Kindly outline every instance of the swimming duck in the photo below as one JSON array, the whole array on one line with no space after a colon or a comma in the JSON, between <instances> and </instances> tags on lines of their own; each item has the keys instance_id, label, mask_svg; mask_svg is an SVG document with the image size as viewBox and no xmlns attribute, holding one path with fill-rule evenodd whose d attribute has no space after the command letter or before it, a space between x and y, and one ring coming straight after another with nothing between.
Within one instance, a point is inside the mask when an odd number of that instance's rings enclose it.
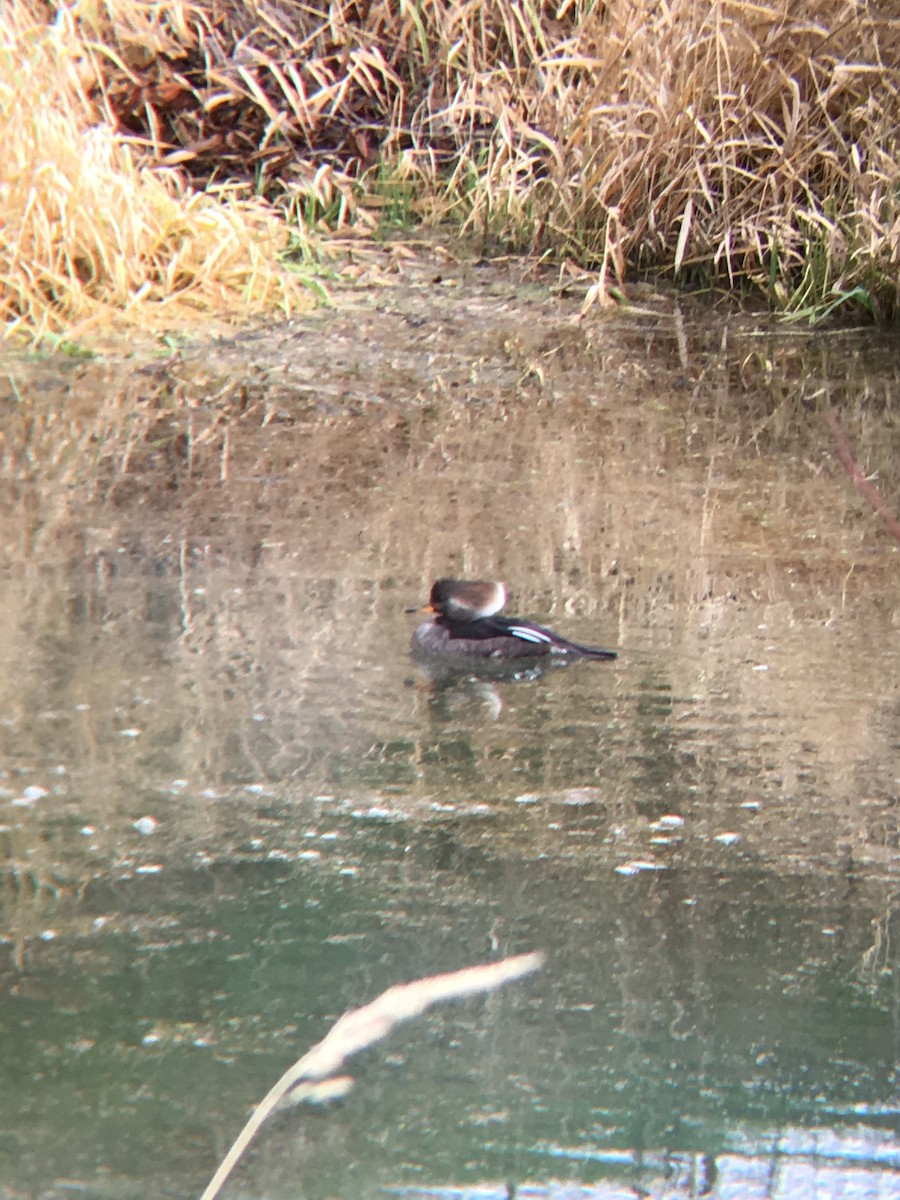
<instances>
[{"instance_id":1,"label":"swimming duck","mask_svg":"<svg viewBox=\"0 0 900 1200\"><path fill-rule=\"evenodd\" d=\"M408 608L407 612L429 612L433 617L417 627L412 636L413 650L430 655L471 656L499 659L537 658L549 655L563 659L582 658L609 660L618 658L615 651L572 642L544 627L523 619L497 615L507 602L506 586L501 582L440 579L433 584L428 603L420 608Z\"/></svg>"}]
</instances>

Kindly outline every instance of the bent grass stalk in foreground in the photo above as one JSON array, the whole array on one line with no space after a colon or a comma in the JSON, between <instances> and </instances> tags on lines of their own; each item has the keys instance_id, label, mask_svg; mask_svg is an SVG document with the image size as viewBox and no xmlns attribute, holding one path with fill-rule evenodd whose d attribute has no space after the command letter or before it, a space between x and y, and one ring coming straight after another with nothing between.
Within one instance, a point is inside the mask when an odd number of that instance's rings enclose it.
<instances>
[{"instance_id":1,"label":"bent grass stalk in foreground","mask_svg":"<svg viewBox=\"0 0 900 1200\"><path fill-rule=\"evenodd\" d=\"M384 1038L395 1026L420 1014L437 1002L487 992L532 973L542 965L543 954L535 952L393 986L365 1007L349 1011L340 1018L323 1040L301 1057L277 1082L257 1107L221 1163L200 1200L212 1200L217 1196L234 1167L266 1120L277 1110L305 1099L337 1098L352 1088L352 1079L334 1074L350 1056Z\"/></svg>"}]
</instances>

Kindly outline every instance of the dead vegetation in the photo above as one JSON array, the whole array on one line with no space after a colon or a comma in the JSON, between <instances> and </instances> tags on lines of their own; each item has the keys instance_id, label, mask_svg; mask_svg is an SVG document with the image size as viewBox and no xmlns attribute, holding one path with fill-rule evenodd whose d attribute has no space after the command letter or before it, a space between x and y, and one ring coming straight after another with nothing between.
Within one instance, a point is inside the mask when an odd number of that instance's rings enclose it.
<instances>
[{"instance_id":1,"label":"dead vegetation","mask_svg":"<svg viewBox=\"0 0 900 1200\"><path fill-rule=\"evenodd\" d=\"M302 291L277 260L286 243L283 222L275 210L236 180L202 191L188 187L176 173L155 165L146 145L123 138L97 85L100 49L83 41L83 29L68 10L61 8L50 24L36 18L25 4L13 3L0 9L0 140L4 148L0 173L0 309L7 333L21 331L36 342L51 334L81 338L114 320L142 327L166 328L203 314L236 308L246 314L279 306L288 310L303 302Z\"/></svg>"},{"instance_id":2,"label":"dead vegetation","mask_svg":"<svg viewBox=\"0 0 900 1200\"><path fill-rule=\"evenodd\" d=\"M370 234L377 216L452 222L492 243L566 259L593 272L592 296L602 300L631 272L663 271L685 282L752 287L780 309L817 316L849 301L887 318L897 309L900 172L900 16L849 0L705 0L617 0L604 4L566 0L553 7L508 0L489 5L460 0L358 3L290 0L109 0L67 8L12 0L0 16L2 141L15 149L3 164L0 197L5 230L0 273L5 321L32 331L67 327L103 305L152 324L154 309L186 299L201 306L295 303L297 285L277 264L291 237L309 254L309 233L348 225Z\"/></svg>"}]
</instances>

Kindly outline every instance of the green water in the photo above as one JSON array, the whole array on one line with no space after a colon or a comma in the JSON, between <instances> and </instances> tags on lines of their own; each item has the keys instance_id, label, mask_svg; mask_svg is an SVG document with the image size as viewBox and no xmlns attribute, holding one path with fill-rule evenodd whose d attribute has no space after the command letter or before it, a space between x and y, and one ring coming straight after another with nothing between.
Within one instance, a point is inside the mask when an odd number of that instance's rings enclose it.
<instances>
[{"instance_id":1,"label":"green water","mask_svg":"<svg viewBox=\"0 0 900 1200\"><path fill-rule=\"evenodd\" d=\"M8 721L6 921L0 1114L5 1182L33 1195L196 1195L251 1104L346 1009L366 1002L391 983L539 947L549 956L541 974L489 998L451 1005L401 1030L352 1066L357 1087L339 1108L280 1116L230 1186L243 1195L319 1195L372 1195L373 1189L651 1182L697 1172L730 1155L751 1180L780 1158L822 1172L863 1171L858 1195L884 1195L897 1180L895 866L863 863L846 830L826 839L815 809L833 799L833 782L817 779L815 749L806 745L796 793L755 759L778 714L761 712L753 729L660 683L672 664L626 653L617 664L579 664L536 680L478 685L466 680L432 693L401 654L390 668L336 652L330 678L287 705L306 748L261 721L256 762L224 743L205 780L194 758L202 727L172 715L197 684L170 676L183 634L175 580L120 586L142 599L143 632L136 644L58 598L71 617L56 626L57 679L37 734ZM883 837L893 809L870 793L862 812L873 845ZM72 713L75 679L94 697L91 708ZM784 845L760 826L786 817ZM804 1140L828 1136L831 1152L810 1154ZM253 746L247 729L230 732L232 743ZM790 808L810 812L792 835ZM856 764L877 785L880 766Z\"/></svg>"}]
</instances>

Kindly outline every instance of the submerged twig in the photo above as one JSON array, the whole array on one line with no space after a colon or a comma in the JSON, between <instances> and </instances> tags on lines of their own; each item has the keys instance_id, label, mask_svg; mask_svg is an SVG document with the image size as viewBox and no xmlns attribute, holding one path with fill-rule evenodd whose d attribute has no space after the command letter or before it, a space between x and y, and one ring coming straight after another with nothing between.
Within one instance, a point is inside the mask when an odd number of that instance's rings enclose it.
<instances>
[{"instance_id":1,"label":"submerged twig","mask_svg":"<svg viewBox=\"0 0 900 1200\"><path fill-rule=\"evenodd\" d=\"M277 1082L257 1107L217 1169L200 1200L213 1200L250 1143L269 1116L280 1107L313 1096L345 1094L353 1082L345 1077L336 1077L335 1073L349 1056L385 1037L397 1024L419 1015L436 1002L491 991L505 983L519 979L537 970L543 961L543 955L536 952L393 986L368 1005L348 1012L338 1020L323 1040L301 1057Z\"/></svg>"},{"instance_id":2,"label":"submerged twig","mask_svg":"<svg viewBox=\"0 0 900 1200\"><path fill-rule=\"evenodd\" d=\"M837 456L857 490L876 513L880 516L894 540L900 545L900 522L888 508L880 493L869 481L853 457L849 441L834 412L828 411L825 416L834 438Z\"/></svg>"}]
</instances>

